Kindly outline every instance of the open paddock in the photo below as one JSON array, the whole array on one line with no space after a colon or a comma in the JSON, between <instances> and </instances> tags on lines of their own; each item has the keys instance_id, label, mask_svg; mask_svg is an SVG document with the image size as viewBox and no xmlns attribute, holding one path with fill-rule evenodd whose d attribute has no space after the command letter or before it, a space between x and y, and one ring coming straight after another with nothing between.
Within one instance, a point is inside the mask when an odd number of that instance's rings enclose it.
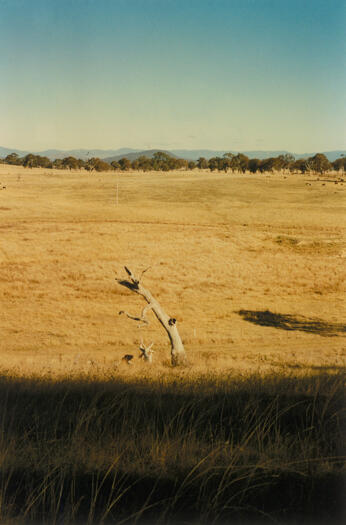
<instances>
[{"instance_id":1,"label":"open paddock","mask_svg":"<svg viewBox=\"0 0 346 525\"><path fill-rule=\"evenodd\" d=\"M143 299L118 285L114 278L125 276L124 264L137 273L150 266L143 282L177 321L190 361L190 373L209 371L243 373L294 372L338 369L345 366L345 265L346 261L345 224L345 187L300 175L284 176L280 174L243 175L191 172L156 173L93 173L35 169L0 165L0 183L7 188L0 193L0 298L2 305L0 355L0 367L26 375L34 373L59 375L90 372L135 374L143 369L137 357L141 337L146 344L154 342L155 354L151 374L170 374L168 338L152 314L150 326L139 329L135 322L117 315L121 309L138 315L143 305ZM135 354L134 367L117 367L117 363L125 353Z\"/></svg>"},{"instance_id":2,"label":"open paddock","mask_svg":"<svg viewBox=\"0 0 346 525\"><path fill-rule=\"evenodd\" d=\"M285 525L343 523L344 452L345 306L345 186L307 176L210 174L197 172L112 174L34 170L0 165L0 303L0 521L9 525L66 524L208 525L278 523ZM168 338L151 312L149 325L139 328L136 322L118 314L121 309L139 316L144 299L116 283L116 278L125 278L124 265L139 273L150 266L142 282L177 321L188 354L188 366L171 368ZM153 341L153 363L139 359L141 339L147 348ZM130 366L122 356L133 355Z\"/></svg>"}]
</instances>

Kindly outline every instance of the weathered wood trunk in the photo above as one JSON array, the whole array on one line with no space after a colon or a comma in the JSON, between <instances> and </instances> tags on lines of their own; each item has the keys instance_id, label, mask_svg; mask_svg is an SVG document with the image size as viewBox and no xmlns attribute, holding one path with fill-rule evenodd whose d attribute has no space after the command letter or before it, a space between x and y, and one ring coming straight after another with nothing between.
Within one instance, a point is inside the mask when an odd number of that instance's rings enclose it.
<instances>
[{"instance_id":1,"label":"weathered wood trunk","mask_svg":"<svg viewBox=\"0 0 346 525\"><path fill-rule=\"evenodd\" d=\"M157 300L152 295L149 290L147 290L126 266L125 269L131 280L118 280L119 284L142 296L148 304L144 308L140 317L136 317L126 313L127 312L118 312L120 313L124 313L130 318L147 323L148 323L145 317L146 312L151 309L160 323L166 331L170 341L171 347L171 361L173 366L184 364L186 361L186 355L183 343L180 336L177 326L176 319L169 316L163 309Z\"/></svg>"}]
</instances>

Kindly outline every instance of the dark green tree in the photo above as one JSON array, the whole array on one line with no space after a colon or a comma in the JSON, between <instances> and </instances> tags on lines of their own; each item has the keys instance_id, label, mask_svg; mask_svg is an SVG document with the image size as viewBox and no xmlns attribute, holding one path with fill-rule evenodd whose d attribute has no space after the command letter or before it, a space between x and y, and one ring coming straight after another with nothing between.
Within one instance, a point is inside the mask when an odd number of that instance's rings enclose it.
<instances>
[{"instance_id":1,"label":"dark green tree","mask_svg":"<svg viewBox=\"0 0 346 525\"><path fill-rule=\"evenodd\" d=\"M188 161L184 159L179 158L177 159L173 159L174 163L174 169L178 169L178 170L182 169L184 170L188 169L188 167L189 161Z\"/></svg>"},{"instance_id":2,"label":"dark green tree","mask_svg":"<svg viewBox=\"0 0 346 525\"><path fill-rule=\"evenodd\" d=\"M77 159L72 156L70 156L63 159L62 160L62 165L64 169L68 169L70 170L79 168L79 163Z\"/></svg>"},{"instance_id":3,"label":"dark green tree","mask_svg":"<svg viewBox=\"0 0 346 525\"><path fill-rule=\"evenodd\" d=\"M176 166L175 159L168 154L164 152L158 151L160 152L155 152L152 159L152 166L154 170L159 171L168 171L174 169L175 169Z\"/></svg>"},{"instance_id":4,"label":"dark green tree","mask_svg":"<svg viewBox=\"0 0 346 525\"><path fill-rule=\"evenodd\" d=\"M294 161L295 162L291 164L290 169L293 172L299 172L303 174L307 172L309 168L308 165L307 159L305 159L301 158L303 159L298 159Z\"/></svg>"},{"instance_id":5,"label":"dark green tree","mask_svg":"<svg viewBox=\"0 0 346 525\"><path fill-rule=\"evenodd\" d=\"M120 170L121 169L120 166L119 162L115 161L112 161L111 164L112 169L116 171Z\"/></svg>"},{"instance_id":6,"label":"dark green tree","mask_svg":"<svg viewBox=\"0 0 346 525\"><path fill-rule=\"evenodd\" d=\"M332 165L334 170L339 171L346 171L346 157L342 157L337 159L332 163Z\"/></svg>"},{"instance_id":7,"label":"dark green tree","mask_svg":"<svg viewBox=\"0 0 346 525\"><path fill-rule=\"evenodd\" d=\"M251 173L255 173L260 170L261 165L261 161L259 159L255 158L251 159L249 159L248 166L248 168Z\"/></svg>"},{"instance_id":8,"label":"dark green tree","mask_svg":"<svg viewBox=\"0 0 346 525\"><path fill-rule=\"evenodd\" d=\"M20 159L17 153L12 153L8 155L7 155L4 160L6 164L15 165L19 165L21 164Z\"/></svg>"},{"instance_id":9,"label":"dark green tree","mask_svg":"<svg viewBox=\"0 0 346 525\"><path fill-rule=\"evenodd\" d=\"M131 168L131 164L130 160L124 157L119 160L120 169L123 171L127 171Z\"/></svg>"},{"instance_id":10,"label":"dark green tree","mask_svg":"<svg viewBox=\"0 0 346 525\"><path fill-rule=\"evenodd\" d=\"M55 159L52 164L52 167L56 169L64 169L63 160L64 159Z\"/></svg>"},{"instance_id":11,"label":"dark green tree","mask_svg":"<svg viewBox=\"0 0 346 525\"><path fill-rule=\"evenodd\" d=\"M280 160L277 159L279 158L271 157L270 158L264 159L261 162L260 167L260 171L263 172L272 172L276 170L279 170L281 165Z\"/></svg>"},{"instance_id":12,"label":"dark green tree","mask_svg":"<svg viewBox=\"0 0 346 525\"><path fill-rule=\"evenodd\" d=\"M213 172L214 171L219 169L220 162L220 158L218 157L213 157L209 159L208 164L209 169Z\"/></svg>"},{"instance_id":13,"label":"dark green tree","mask_svg":"<svg viewBox=\"0 0 346 525\"><path fill-rule=\"evenodd\" d=\"M138 169L145 172L149 171L153 168L152 167L151 159L145 156L140 156L138 159Z\"/></svg>"},{"instance_id":14,"label":"dark green tree","mask_svg":"<svg viewBox=\"0 0 346 525\"><path fill-rule=\"evenodd\" d=\"M308 158L307 163L308 161L308 169L310 170L321 174L331 169L331 164L325 155L320 153L318 153L312 157Z\"/></svg>"},{"instance_id":15,"label":"dark green tree","mask_svg":"<svg viewBox=\"0 0 346 525\"><path fill-rule=\"evenodd\" d=\"M111 168L110 164L100 159L99 158L95 164L95 168L94 169L98 172L109 171Z\"/></svg>"},{"instance_id":16,"label":"dark green tree","mask_svg":"<svg viewBox=\"0 0 346 525\"><path fill-rule=\"evenodd\" d=\"M95 167L98 161L100 161L100 159L98 158L93 157L93 158L88 159L85 164L85 168L86 170L91 172L95 170Z\"/></svg>"},{"instance_id":17,"label":"dark green tree","mask_svg":"<svg viewBox=\"0 0 346 525\"><path fill-rule=\"evenodd\" d=\"M208 162L206 158L202 157L200 157L197 161L197 167L200 169L206 169L210 166L208 166Z\"/></svg>"},{"instance_id":18,"label":"dark green tree","mask_svg":"<svg viewBox=\"0 0 346 525\"><path fill-rule=\"evenodd\" d=\"M40 167L47 168L52 168L52 164L51 160L47 157L43 156L36 156L37 165Z\"/></svg>"},{"instance_id":19,"label":"dark green tree","mask_svg":"<svg viewBox=\"0 0 346 525\"><path fill-rule=\"evenodd\" d=\"M243 173L245 173L248 167L249 158L245 155L241 153L236 154L238 155L233 155L231 159L231 169L234 171L239 171Z\"/></svg>"},{"instance_id":20,"label":"dark green tree","mask_svg":"<svg viewBox=\"0 0 346 525\"><path fill-rule=\"evenodd\" d=\"M36 156L32 154L29 154L25 156L23 160L23 166L25 167L34 168L32 167L37 167L38 163L37 162L37 156Z\"/></svg>"},{"instance_id":21,"label":"dark green tree","mask_svg":"<svg viewBox=\"0 0 346 525\"><path fill-rule=\"evenodd\" d=\"M280 166L279 170L280 169L290 169L290 167L294 162L295 161L295 157L291 154L282 154L284 155L279 155L278 160L279 158L278 166Z\"/></svg>"}]
</instances>

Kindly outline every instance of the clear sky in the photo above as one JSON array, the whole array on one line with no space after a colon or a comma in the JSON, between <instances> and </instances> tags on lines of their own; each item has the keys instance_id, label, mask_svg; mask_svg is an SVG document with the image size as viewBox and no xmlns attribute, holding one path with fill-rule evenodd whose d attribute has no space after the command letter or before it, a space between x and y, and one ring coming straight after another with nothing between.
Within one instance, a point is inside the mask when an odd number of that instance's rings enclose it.
<instances>
[{"instance_id":1,"label":"clear sky","mask_svg":"<svg viewBox=\"0 0 346 525\"><path fill-rule=\"evenodd\" d=\"M261 149L284 149L298 153L346 149L346 0L0 0L0 145L34 151L50 148L70 149L75 148L201 148L238 150Z\"/></svg>"}]
</instances>

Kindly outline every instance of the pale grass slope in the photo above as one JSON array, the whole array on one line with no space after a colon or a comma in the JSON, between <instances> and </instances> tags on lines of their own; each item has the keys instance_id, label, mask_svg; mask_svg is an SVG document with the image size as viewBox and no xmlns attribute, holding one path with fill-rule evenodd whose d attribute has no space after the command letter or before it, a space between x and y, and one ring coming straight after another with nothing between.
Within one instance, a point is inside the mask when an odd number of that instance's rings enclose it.
<instances>
[{"instance_id":1,"label":"pale grass slope","mask_svg":"<svg viewBox=\"0 0 346 525\"><path fill-rule=\"evenodd\" d=\"M296 372L300 370L338 370L345 365L345 333L342 328L345 318L345 187L303 176L261 175L226 175L192 172L162 173L95 174L40 170L0 165L0 180L5 189L0 192L0 289L1 315L0 367L26 376L35 373L52 375L90 373L174 375L169 366L169 346L166 335L153 317L150 326L139 330L136 323L116 314L122 309L137 315L143 306L142 300L117 284L115 278L124 276L123 264L138 272L151 265L143 281L171 316L177 319L191 365L183 374L231 371L238 373ZM147 345L153 341L156 352L150 372L138 358L141 337ZM117 364L124 353L133 353L137 360L132 368ZM272 318L271 314L287 315L298 321L288 329L280 316ZM322 330L309 331L309 325L319 321ZM115 195L117 179L119 183L119 206Z\"/></svg>"}]
</instances>

